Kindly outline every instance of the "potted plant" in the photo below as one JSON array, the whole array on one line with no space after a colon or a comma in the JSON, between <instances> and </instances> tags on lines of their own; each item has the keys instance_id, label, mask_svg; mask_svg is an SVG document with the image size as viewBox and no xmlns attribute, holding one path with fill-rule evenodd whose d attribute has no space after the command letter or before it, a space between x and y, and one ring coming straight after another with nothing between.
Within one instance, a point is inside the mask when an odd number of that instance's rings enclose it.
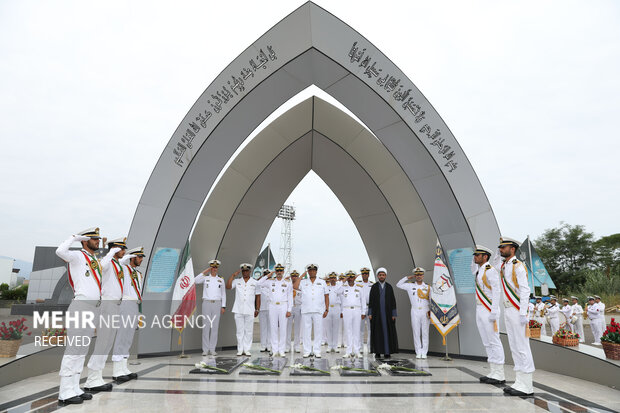
<instances>
[{"instance_id":1,"label":"potted plant","mask_svg":"<svg viewBox=\"0 0 620 413\"><path fill-rule=\"evenodd\" d=\"M554 335L552 339L553 343L563 346L578 346L579 344L580 335L569 330L559 329Z\"/></svg>"},{"instance_id":2,"label":"potted plant","mask_svg":"<svg viewBox=\"0 0 620 413\"><path fill-rule=\"evenodd\" d=\"M615 318L612 318L610 323L607 327L601 338L601 341L606 357L615 360L620 360L620 323L615 322Z\"/></svg>"},{"instance_id":3,"label":"potted plant","mask_svg":"<svg viewBox=\"0 0 620 413\"><path fill-rule=\"evenodd\" d=\"M541 329L542 325L538 322L532 319L533 320L529 320L530 339L531 338L540 338L541 336Z\"/></svg>"},{"instance_id":4,"label":"potted plant","mask_svg":"<svg viewBox=\"0 0 620 413\"><path fill-rule=\"evenodd\" d=\"M5 322L0 323L0 357L15 357L21 344L23 335L28 328L24 323L26 319L21 317L21 319L10 321L8 327ZM26 334L31 336L31 331Z\"/></svg>"},{"instance_id":5,"label":"potted plant","mask_svg":"<svg viewBox=\"0 0 620 413\"><path fill-rule=\"evenodd\" d=\"M61 346L65 345L66 335L66 328L50 328L42 331L41 344L44 346L50 345L53 346L61 345Z\"/></svg>"}]
</instances>

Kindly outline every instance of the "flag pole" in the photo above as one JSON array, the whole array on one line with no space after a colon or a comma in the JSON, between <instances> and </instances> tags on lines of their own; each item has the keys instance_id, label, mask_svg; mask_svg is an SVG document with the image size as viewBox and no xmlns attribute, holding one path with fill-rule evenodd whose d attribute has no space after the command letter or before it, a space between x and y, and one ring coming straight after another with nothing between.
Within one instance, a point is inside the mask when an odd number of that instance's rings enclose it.
<instances>
[{"instance_id":1,"label":"flag pole","mask_svg":"<svg viewBox=\"0 0 620 413\"><path fill-rule=\"evenodd\" d=\"M445 347L445 356L440 359L440 360L445 361L452 361L452 358L449 357L448 351L448 347L447 334L444 338L446 342Z\"/></svg>"},{"instance_id":2,"label":"flag pole","mask_svg":"<svg viewBox=\"0 0 620 413\"><path fill-rule=\"evenodd\" d=\"M532 257L531 244L530 236L528 234L527 238L528 242L528 247L530 266L531 277L532 287L532 292L535 296L534 274L533 276L533 272L534 273Z\"/></svg>"},{"instance_id":3,"label":"flag pole","mask_svg":"<svg viewBox=\"0 0 620 413\"><path fill-rule=\"evenodd\" d=\"M183 336L185 329L183 329L180 333L180 339L182 347L182 349L181 354L177 357L180 358L188 358L189 356L184 353L184 343Z\"/></svg>"}]
</instances>

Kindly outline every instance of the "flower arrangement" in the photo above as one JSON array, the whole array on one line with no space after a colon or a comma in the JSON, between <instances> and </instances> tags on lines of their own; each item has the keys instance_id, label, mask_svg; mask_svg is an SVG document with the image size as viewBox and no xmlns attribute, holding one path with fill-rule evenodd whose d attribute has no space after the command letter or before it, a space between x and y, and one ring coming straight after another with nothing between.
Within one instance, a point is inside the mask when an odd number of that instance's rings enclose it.
<instances>
[{"instance_id":1,"label":"flower arrangement","mask_svg":"<svg viewBox=\"0 0 620 413\"><path fill-rule=\"evenodd\" d=\"M195 363L195 367L200 369L204 369L213 371L221 373L225 373L228 374L228 371L224 369L213 366L207 364L203 361L199 362L201 363Z\"/></svg>"},{"instance_id":2,"label":"flower arrangement","mask_svg":"<svg viewBox=\"0 0 620 413\"><path fill-rule=\"evenodd\" d=\"M611 343L620 344L620 323L616 322L614 318L612 318L610 323L607 327L601 338L601 342L607 342Z\"/></svg>"},{"instance_id":3,"label":"flower arrangement","mask_svg":"<svg viewBox=\"0 0 620 413\"><path fill-rule=\"evenodd\" d=\"M610 359L616 360L620 360L620 323L617 323L613 317L610 324L607 327L601 338L601 343L603 347L606 357Z\"/></svg>"},{"instance_id":4,"label":"flower arrangement","mask_svg":"<svg viewBox=\"0 0 620 413\"><path fill-rule=\"evenodd\" d=\"M383 370L400 371L405 372L424 373L423 371L416 369L406 367L402 366L393 365L385 363L383 363L379 365L378 364L377 368Z\"/></svg>"},{"instance_id":5,"label":"flower arrangement","mask_svg":"<svg viewBox=\"0 0 620 413\"><path fill-rule=\"evenodd\" d=\"M241 365L243 366L252 369L257 370L275 373L278 374L282 373L281 372L280 370L273 369L254 364L249 363L245 363Z\"/></svg>"},{"instance_id":6,"label":"flower arrangement","mask_svg":"<svg viewBox=\"0 0 620 413\"><path fill-rule=\"evenodd\" d=\"M319 372L325 374L330 374L330 372L324 370L309 366L299 363L289 366L293 369L305 370L310 371L314 371Z\"/></svg>"},{"instance_id":7,"label":"flower arrangement","mask_svg":"<svg viewBox=\"0 0 620 413\"><path fill-rule=\"evenodd\" d=\"M580 335L569 330L561 329L554 334L554 338L555 337L563 339L579 339Z\"/></svg>"},{"instance_id":8,"label":"flower arrangement","mask_svg":"<svg viewBox=\"0 0 620 413\"><path fill-rule=\"evenodd\" d=\"M529 328L531 329L536 328L540 328L542 327L541 323L538 322L532 319L530 320L529 321Z\"/></svg>"},{"instance_id":9,"label":"flower arrangement","mask_svg":"<svg viewBox=\"0 0 620 413\"><path fill-rule=\"evenodd\" d=\"M339 370L352 371L362 373L374 374L377 371L372 370L350 367L342 365L335 365L331 367L331 370Z\"/></svg>"},{"instance_id":10,"label":"flower arrangement","mask_svg":"<svg viewBox=\"0 0 620 413\"><path fill-rule=\"evenodd\" d=\"M17 340L22 339L24 332L29 328L23 323L27 320L25 318L21 318L21 319L10 321L8 327L3 321L0 325L0 340ZM31 335L31 332L28 332L27 335Z\"/></svg>"},{"instance_id":11,"label":"flower arrangement","mask_svg":"<svg viewBox=\"0 0 620 413\"><path fill-rule=\"evenodd\" d=\"M45 337L53 337L66 336L67 333L66 328L61 328L63 329L57 328L49 328L47 329L42 331L42 336Z\"/></svg>"},{"instance_id":12,"label":"flower arrangement","mask_svg":"<svg viewBox=\"0 0 620 413\"><path fill-rule=\"evenodd\" d=\"M569 330L560 329L553 335L552 340L553 343L563 346L578 346L579 344L580 335Z\"/></svg>"}]
</instances>

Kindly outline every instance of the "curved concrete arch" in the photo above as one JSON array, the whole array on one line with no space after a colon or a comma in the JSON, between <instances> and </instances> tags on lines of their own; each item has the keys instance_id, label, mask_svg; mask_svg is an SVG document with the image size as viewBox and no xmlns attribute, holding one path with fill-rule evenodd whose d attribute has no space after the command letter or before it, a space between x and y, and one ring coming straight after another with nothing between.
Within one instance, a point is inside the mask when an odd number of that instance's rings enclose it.
<instances>
[{"instance_id":1,"label":"curved concrete arch","mask_svg":"<svg viewBox=\"0 0 620 413\"><path fill-rule=\"evenodd\" d=\"M313 84L336 98L364 122L396 160L419 195L441 244L447 250L471 245L475 242L491 245L498 239L499 231L490 206L476 175L455 138L435 110L409 79L386 57L368 41L344 23L312 3L306 3L277 24L237 57L205 91L190 110L167 145L152 174L139 203L129 234L129 243L146 245L147 254L159 247L183 248L206 196L226 162L248 135L274 110L300 91ZM147 294L145 300L166 300L170 294ZM144 307L151 312L165 312L163 304L157 310L147 302ZM468 351L461 345L461 352Z\"/></svg>"}]
</instances>

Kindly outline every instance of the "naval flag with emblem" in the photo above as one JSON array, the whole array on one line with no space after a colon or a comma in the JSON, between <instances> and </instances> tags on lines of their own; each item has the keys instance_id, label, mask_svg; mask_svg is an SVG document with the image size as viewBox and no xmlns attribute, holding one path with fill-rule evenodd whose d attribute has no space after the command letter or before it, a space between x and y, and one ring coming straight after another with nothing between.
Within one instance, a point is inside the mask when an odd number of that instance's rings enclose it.
<instances>
[{"instance_id":1,"label":"naval flag with emblem","mask_svg":"<svg viewBox=\"0 0 620 413\"><path fill-rule=\"evenodd\" d=\"M454 284L449 271L442 258L442 250L438 243L437 247L433 275L432 293L430 303L430 315L431 321L443 338L443 345L446 345L445 336L460 323L460 318L457 307Z\"/></svg>"},{"instance_id":2,"label":"naval flag with emblem","mask_svg":"<svg viewBox=\"0 0 620 413\"><path fill-rule=\"evenodd\" d=\"M190 252L189 240L184 249L181 262L179 274L174 288L170 311L174 328L178 330L180 334L179 339L179 345L181 345L181 335L186 323L186 319L192 316L196 308L196 298L195 279L192 260Z\"/></svg>"}]
</instances>

